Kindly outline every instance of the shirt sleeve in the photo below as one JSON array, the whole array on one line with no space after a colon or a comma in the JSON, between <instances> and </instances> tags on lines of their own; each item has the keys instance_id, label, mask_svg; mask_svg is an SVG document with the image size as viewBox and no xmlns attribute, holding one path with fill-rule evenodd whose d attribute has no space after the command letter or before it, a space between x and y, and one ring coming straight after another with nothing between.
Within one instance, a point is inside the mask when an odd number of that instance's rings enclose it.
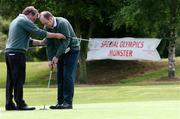
<instances>
[{"instance_id":1,"label":"shirt sleeve","mask_svg":"<svg viewBox=\"0 0 180 119\"><path fill-rule=\"evenodd\" d=\"M33 39L31 38L29 38L29 45L27 46L32 47L33 45Z\"/></svg>"},{"instance_id":2,"label":"shirt sleeve","mask_svg":"<svg viewBox=\"0 0 180 119\"><path fill-rule=\"evenodd\" d=\"M21 28L22 27L31 34L39 37L43 38L47 36L47 31L43 30L39 28L32 22L30 21L24 20L19 24L21 24Z\"/></svg>"},{"instance_id":3,"label":"shirt sleeve","mask_svg":"<svg viewBox=\"0 0 180 119\"><path fill-rule=\"evenodd\" d=\"M57 51L55 56L58 58L63 54L69 45L71 40L71 38L66 37L66 39L61 39L62 41L62 45L60 45ZM61 33L66 36L70 36L70 32L69 27L67 23L63 23L62 25L61 23L61 30L62 32Z\"/></svg>"},{"instance_id":4,"label":"shirt sleeve","mask_svg":"<svg viewBox=\"0 0 180 119\"><path fill-rule=\"evenodd\" d=\"M46 50L48 59L50 62L55 55L54 48L53 46L55 46L53 44L53 40L47 39L46 38L47 42L47 47Z\"/></svg>"}]
</instances>

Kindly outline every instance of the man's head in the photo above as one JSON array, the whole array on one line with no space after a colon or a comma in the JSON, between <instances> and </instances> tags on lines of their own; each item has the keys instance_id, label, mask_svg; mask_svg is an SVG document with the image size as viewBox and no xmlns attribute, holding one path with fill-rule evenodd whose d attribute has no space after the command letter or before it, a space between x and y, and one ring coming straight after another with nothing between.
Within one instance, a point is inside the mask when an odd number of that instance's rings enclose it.
<instances>
[{"instance_id":1,"label":"man's head","mask_svg":"<svg viewBox=\"0 0 180 119\"><path fill-rule=\"evenodd\" d=\"M42 13L41 11L39 18L42 24L47 27L50 28L52 28L54 23L54 19L52 14L48 11L43 11Z\"/></svg>"},{"instance_id":2,"label":"man's head","mask_svg":"<svg viewBox=\"0 0 180 119\"><path fill-rule=\"evenodd\" d=\"M38 17L39 14L37 8L36 10L33 6L29 6L27 7L23 10L22 14L26 15L28 18L29 19L33 22L35 22L35 21Z\"/></svg>"}]
</instances>

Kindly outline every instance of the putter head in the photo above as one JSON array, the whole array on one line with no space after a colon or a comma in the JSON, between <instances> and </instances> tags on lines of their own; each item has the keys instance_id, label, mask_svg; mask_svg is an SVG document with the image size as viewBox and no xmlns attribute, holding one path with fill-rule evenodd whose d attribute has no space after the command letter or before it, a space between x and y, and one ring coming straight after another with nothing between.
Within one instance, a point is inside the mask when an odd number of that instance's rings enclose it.
<instances>
[{"instance_id":1,"label":"putter head","mask_svg":"<svg viewBox=\"0 0 180 119\"><path fill-rule=\"evenodd\" d=\"M44 107L39 109L40 110L48 110L45 106L44 104Z\"/></svg>"}]
</instances>

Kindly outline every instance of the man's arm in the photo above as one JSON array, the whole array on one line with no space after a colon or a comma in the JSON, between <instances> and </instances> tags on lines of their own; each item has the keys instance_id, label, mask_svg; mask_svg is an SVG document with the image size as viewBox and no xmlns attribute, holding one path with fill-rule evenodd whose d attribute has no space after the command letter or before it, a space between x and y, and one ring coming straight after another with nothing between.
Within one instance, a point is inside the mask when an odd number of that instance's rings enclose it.
<instances>
[{"instance_id":1,"label":"man's arm","mask_svg":"<svg viewBox=\"0 0 180 119\"><path fill-rule=\"evenodd\" d=\"M63 34L59 33L55 33L47 32L47 36L45 37L50 38L63 39L65 39L65 36Z\"/></svg>"},{"instance_id":2,"label":"man's arm","mask_svg":"<svg viewBox=\"0 0 180 119\"><path fill-rule=\"evenodd\" d=\"M66 39L61 41L62 43L59 47L57 51L55 56L54 56L52 60L54 64L57 64L59 56L60 57L64 52L65 54L65 51L68 47L70 43L71 39L72 38L66 37ZM63 29L62 32L64 34L67 36L70 36L70 32L69 28L67 24L61 24L61 29Z\"/></svg>"},{"instance_id":3,"label":"man's arm","mask_svg":"<svg viewBox=\"0 0 180 119\"><path fill-rule=\"evenodd\" d=\"M40 40L32 39L32 45L35 46L42 46L46 45L45 42L45 40Z\"/></svg>"},{"instance_id":4,"label":"man's arm","mask_svg":"<svg viewBox=\"0 0 180 119\"><path fill-rule=\"evenodd\" d=\"M46 39L46 43L47 41L46 45L47 43L46 51L48 59L48 61L51 61L56 52L54 48L54 41L49 39Z\"/></svg>"},{"instance_id":5,"label":"man's arm","mask_svg":"<svg viewBox=\"0 0 180 119\"><path fill-rule=\"evenodd\" d=\"M64 53L65 53L66 50L69 44L70 40L68 39L61 41L63 42L59 47L57 51L52 59L53 64L57 64L58 62L59 57Z\"/></svg>"},{"instance_id":6,"label":"man's arm","mask_svg":"<svg viewBox=\"0 0 180 119\"><path fill-rule=\"evenodd\" d=\"M63 34L59 33L54 33L48 32L44 30L43 30L38 27L33 23L29 21L23 20L22 21L20 24L21 26L22 27L28 31L29 33L42 38L46 37L47 38L52 38L61 39L65 39L65 36Z\"/></svg>"},{"instance_id":7,"label":"man's arm","mask_svg":"<svg viewBox=\"0 0 180 119\"><path fill-rule=\"evenodd\" d=\"M29 43L29 45L30 47L35 46L45 46L47 43L47 39L45 37L43 40L39 40L30 38Z\"/></svg>"},{"instance_id":8,"label":"man's arm","mask_svg":"<svg viewBox=\"0 0 180 119\"><path fill-rule=\"evenodd\" d=\"M47 44L46 51L48 59L48 65L51 71L52 70L53 70L54 66L55 68L55 63L54 65L52 61L54 54L55 56L54 44L53 40L45 39L45 43Z\"/></svg>"},{"instance_id":9,"label":"man's arm","mask_svg":"<svg viewBox=\"0 0 180 119\"><path fill-rule=\"evenodd\" d=\"M28 32L32 35L37 36L41 38L43 38L47 36L47 31L41 29L34 24L34 23L27 20L21 20L23 21L19 22L19 25Z\"/></svg>"}]
</instances>

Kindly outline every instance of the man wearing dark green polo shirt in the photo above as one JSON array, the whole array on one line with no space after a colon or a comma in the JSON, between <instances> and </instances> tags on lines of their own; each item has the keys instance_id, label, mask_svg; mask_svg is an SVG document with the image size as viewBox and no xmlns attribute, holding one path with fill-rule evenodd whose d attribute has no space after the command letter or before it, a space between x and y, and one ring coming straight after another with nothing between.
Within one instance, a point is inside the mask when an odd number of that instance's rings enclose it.
<instances>
[{"instance_id":1,"label":"man wearing dark green polo shirt","mask_svg":"<svg viewBox=\"0 0 180 119\"><path fill-rule=\"evenodd\" d=\"M62 33L66 36L66 40L47 39L47 51L49 63L49 68L52 69L55 63L56 65L57 63L57 83L58 89L57 100L57 104L54 106L50 106L50 109L73 109L72 105L74 92L74 83L76 76L77 63L78 59L80 46L80 42L76 37L75 33L71 25L68 21L67 19L60 17L54 17L51 13L47 11L44 11L40 13L40 20L42 24L44 24L46 30L50 32L58 33ZM69 47L71 51L67 52L67 50Z\"/></svg>"},{"instance_id":2,"label":"man wearing dark green polo shirt","mask_svg":"<svg viewBox=\"0 0 180 119\"><path fill-rule=\"evenodd\" d=\"M7 69L7 73L6 92L6 102L5 109L8 110L33 110L36 108L32 107L28 107L23 98L23 86L25 82L25 78L26 72L25 73L26 63L26 58L25 54L27 50L30 39L30 35L33 35L44 38L44 37L51 38L62 39L66 38L62 34L58 33L51 33L44 30L39 29L34 23L38 16L38 12L33 6L29 6L24 9L22 13L13 20L10 25L9 30L8 39L6 44L5 53ZM38 44L37 40L32 40L33 44ZM13 97L14 95L14 100L13 102ZM14 102L14 101L16 102L16 106Z\"/></svg>"}]
</instances>

